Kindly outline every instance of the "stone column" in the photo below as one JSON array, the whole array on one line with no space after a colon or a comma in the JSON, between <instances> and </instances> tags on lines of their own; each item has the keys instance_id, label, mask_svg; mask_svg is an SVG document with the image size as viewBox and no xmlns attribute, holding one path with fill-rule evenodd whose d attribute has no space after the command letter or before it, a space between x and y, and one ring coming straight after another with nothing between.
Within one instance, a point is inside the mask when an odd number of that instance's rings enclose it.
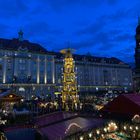
<instances>
[{"instance_id":1,"label":"stone column","mask_svg":"<svg viewBox=\"0 0 140 140\"><path fill-rule=\"evenodd\" d=\"M5 55L3 59L4 64L3 65L3 83L6 83L7 70L7 56Z\"/></svg>"},{"instance_id":2,"label":"stone column","mask_svg":"<svg viewBox=\"0 0 140 140\"><path fill-rule=\"evenodd\" d=\"M118 76L117 67L116 70L115 75L116 81L116 85L118 85Z\"/></svg>"},{"instance_id":3,"label":"stone column","mask_svg":"<svg viewBox=\"0 0 140 140\"><path fill-rule=\"evenodd\" d=\"M17 67L18 69L18 60L15 55L14 62L14 76L17 76L18 75L17 71L18 71Z\"/></svg>"},{"instance_id":4,"label":"stone column","mask_svg":"<svg viewBox=\"0 0 140 140\"><path fill-rule=\"evenodd\" d=\"M28 61L28 67L27 76L31 76L31 58L29 58Z\"/></svg>"},{"instance_id":5,"label":"stone column","mask_svg":"<svg viewBox=\"0 0 140 140\"><path fill-rule=\"evenodd\" d=\"M45 55L44 66L44 82L46 85L47 81L47 59Z\"/></svg>"},{"instance_id":6,"label":"stone column","mask_svg":"<svg viewBox=\"0 0 140 140\"><path fill-rule=\"evenodd\" d=\"M40 82L40 59L38 55L37 60L37 84L41 83Z\"/></svg>"},{"instance_id":7,"label":"stone column","mask_svg":"<svg viewBox=\"0 0 140 140\"><path fill-rule=\"evenodd\" d=\"M54 63L54 58L52 58L52 82L54 85L55 81L55 63L54 65L55 61Z\"/></svg>"}]
</instances>

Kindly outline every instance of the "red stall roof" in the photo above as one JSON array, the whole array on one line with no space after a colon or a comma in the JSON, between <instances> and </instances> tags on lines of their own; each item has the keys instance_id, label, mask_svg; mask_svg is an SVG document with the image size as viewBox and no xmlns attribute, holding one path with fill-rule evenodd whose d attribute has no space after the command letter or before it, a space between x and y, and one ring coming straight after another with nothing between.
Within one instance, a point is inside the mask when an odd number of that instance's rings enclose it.
<instances>
[{"instance_id":1,"label":"red stall roof","mask_svg":"<svg viewBox=\"0 0 140 140\"><path fill-rule=\"evenodd\" d=\"M121 95L116 98L112 101L108 103L108 104L103 107L101 111L105 113L120 115L122 115L131 117L135 115L135 114L139 114L140 116L140 94L124 94L122 95Z\"/></svg>"}]
</instances>

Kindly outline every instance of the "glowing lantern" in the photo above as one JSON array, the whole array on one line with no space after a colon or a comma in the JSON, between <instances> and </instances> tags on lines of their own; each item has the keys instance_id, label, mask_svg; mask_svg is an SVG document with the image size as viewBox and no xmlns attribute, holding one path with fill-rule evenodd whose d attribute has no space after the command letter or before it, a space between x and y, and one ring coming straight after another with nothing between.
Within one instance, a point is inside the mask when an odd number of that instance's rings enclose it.
<instances>
[{"instance_id":1,"label":"glowing lantern","mask_svg":"<svg viewBox=\"0 0 140 140\"><path fill-rule=\"evenodd\" d=\"M111 122L111 123L108 124L108 129L107 127L108 131L108 132L112 132L116 131L118 127L117 127L116 123Z\"/></svg>"}]
</instances>

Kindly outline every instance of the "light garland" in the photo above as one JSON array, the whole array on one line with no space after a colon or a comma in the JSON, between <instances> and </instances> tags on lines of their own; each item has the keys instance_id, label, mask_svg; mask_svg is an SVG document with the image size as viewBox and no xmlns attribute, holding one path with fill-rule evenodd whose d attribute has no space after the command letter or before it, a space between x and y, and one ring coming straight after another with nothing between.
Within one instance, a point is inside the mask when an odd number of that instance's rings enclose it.
<instances>
[{"instance_id":1,"label":"light garland","mask_svg":"<svg viewBox=\"0 0 140 140\"><path fill-rule=\"evenodd\" d=\"M68 132L72 126L75 126L81 129L82 129L82 127L76 123L71 123L65 131L65 134L68 133Z\"/></svg>"}]
</instances>

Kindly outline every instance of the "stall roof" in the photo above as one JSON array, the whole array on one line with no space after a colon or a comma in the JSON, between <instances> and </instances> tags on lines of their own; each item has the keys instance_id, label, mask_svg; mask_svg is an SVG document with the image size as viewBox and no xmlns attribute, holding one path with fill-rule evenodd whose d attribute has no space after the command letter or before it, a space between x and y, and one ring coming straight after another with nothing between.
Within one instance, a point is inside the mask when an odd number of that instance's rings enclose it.
<instances>
[{"instance_id":1,"label":"stall roof","mask_svg":"<svg viewBox=\"0 0 140 140\"><path fill-rule=\"evenodd\" d=\"M52 114L50 118L48 117L45 119L46 118L41 118L43 119L40 126L37 121L38 127L38 131L42 136L46 137L50 140L56 140L62 138L64 138L70 135L77 133L81 131L84 131L101 126L105 123L105 120L101 119L85 118L76 116L70 117L70 113L67 114L66 112L60 112L62 113L53 114L54 118L53 119ZM46 121L44 121L44 125L42 125L43 120L46 120ZM68 115L66 118L66 114ZM46 126L45 123L46 122L47 122ZM47 120L47 118L48 119L48 123Z\"/></svg>"},{"instance_id":2,"label":"stall roof","mask_svg":"<svg viewBox=\"0 0 140 140\"><path fill-rule=\"evenodd\" d=\"M135 114L139 114L140 116L140 94L124 94L122 95L121 95L116 98L112 101L108 103L108 104L103 107L101 111L107 114L108 113L113 115L114 113L114 115L122 117L125 116L131 117L135 115Z\"/></svg>"},{"instance_id":3,"label":"stall roof","mask_svg":"<svg viewBox=\"0 0 140 140\"><path fill-rule=\"evenodd\" d=\"M18 101L23 98L22 97L22 96L13 92L14 91L8 90L7 91L1 92L0 95L0 100L3 101L9 101L7 102L12 101L13 102L14 101Z\"/></svg>"}]
</instances>

